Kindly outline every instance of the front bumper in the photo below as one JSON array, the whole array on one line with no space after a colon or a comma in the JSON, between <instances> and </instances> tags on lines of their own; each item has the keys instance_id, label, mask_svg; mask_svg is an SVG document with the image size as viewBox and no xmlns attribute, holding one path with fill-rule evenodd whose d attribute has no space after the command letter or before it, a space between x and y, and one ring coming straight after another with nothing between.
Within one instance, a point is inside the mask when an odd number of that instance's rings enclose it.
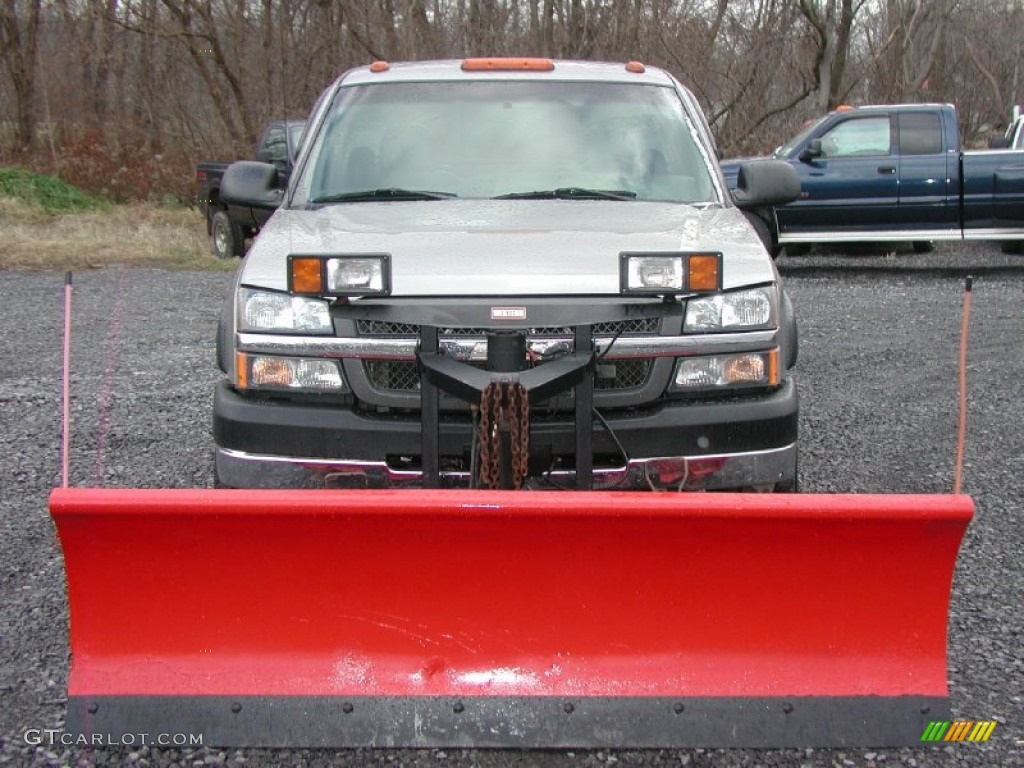
<instances>
[{"instance_id":1,"label":"front bumper","mask_svg":"<svg viewBox=\"0 0 1024 768\"><path fill-rule=\"evenodd\" d=\"M625 460L606 428L594 422L594 489L635 489L711 490L788 488L795 484L798 399L794 383L788 379L775 393L716 401L667 401L646 409L604 411L606 421L627 454ZM222 381L215 392L214 417L217 477L222 486L245 488L343 487L413 487L423 484L417 463L421 442L419 413L370 414L342 408L243 397ZM571 487L575 474L571 461L576 431L571 417L539 418L530 423L531 473L527 486L535 488ZM472 449L472 425L467 415L445 414L440 424L441 486L469 487L471 477L462 464ZM536 456L551 458L538 469Z\"/></svg>"}]
</instances>

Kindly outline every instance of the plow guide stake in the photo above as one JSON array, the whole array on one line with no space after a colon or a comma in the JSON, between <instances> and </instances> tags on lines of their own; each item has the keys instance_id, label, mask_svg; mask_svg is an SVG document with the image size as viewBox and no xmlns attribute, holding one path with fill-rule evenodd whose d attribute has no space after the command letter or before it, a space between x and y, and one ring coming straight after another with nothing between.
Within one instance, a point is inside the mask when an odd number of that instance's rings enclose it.
<instances>
[{"instance_id":1,"label":"plow guide stake","mask_svg":"<svg viewBox=\"0 0 1024 768\"><path fill-rule=\"evenodd\" d=\"M965 496L892 496L400 491L259 491L54 489L49 503L63 545L69 588L72 660L67 728L74 733L201 733L204 745L327 746L803 746L916 744L930 721L949 719L946 660L946 621L954 560L973 507Z\"/></svg>"}]
</instances>

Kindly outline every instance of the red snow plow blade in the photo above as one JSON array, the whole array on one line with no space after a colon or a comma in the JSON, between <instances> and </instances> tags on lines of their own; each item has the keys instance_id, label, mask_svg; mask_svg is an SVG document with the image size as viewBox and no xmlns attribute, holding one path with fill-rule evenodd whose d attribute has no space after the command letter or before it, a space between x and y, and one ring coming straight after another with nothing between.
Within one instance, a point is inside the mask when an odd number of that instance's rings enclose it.
<instances>
[{"instance_id":1,"label":"red snow plow blade","mask_svg":"<svg viewBox=\"0 0 1024 768\"><path fill-rule=\"evenodd\" d=\"M90 741L148 734L149 744L241 746L594 746L882 746L918 743L929 721L949 719L946 658L947 611L955 557L974 507L967 496L777 495L466 491L262 491L57 489L49 500L65 555L71 619L71 659L67 729Z\"/></svg>"}]
</instances>

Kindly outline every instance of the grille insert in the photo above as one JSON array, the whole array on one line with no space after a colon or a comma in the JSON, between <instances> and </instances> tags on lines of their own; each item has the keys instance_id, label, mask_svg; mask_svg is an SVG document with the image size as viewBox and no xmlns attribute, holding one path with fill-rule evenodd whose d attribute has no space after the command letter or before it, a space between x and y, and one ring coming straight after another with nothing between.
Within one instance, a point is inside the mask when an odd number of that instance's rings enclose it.
<instances>
[{"instance_id":1,"label":"grille insert","mask_svg":"<svg viewBox=\"0 0 1024 768\"><path fill-rule=\"evenodd\" d=\"M647 317L598 323L593 326L593 334L597 336L632 335L653 335L658 333L660 318L654 317ZM357 331L362 336L391 337L413 337L419 335L419 326L414 324L386 321L361 319L357 321ZM573 328L566 326L560 327L551 326L527 329L530 337L573 336ZM443 327L439 329L440 336L485 336L487 329L476 327Z\"/></svg>"},{"instance_id":2,"label":"grille insert","mask_svg":"<svg viewBox=\"0 0 1024 768\"><path fill-rule=\"evenodd\" d=\"M419 377L416 363L411 361L365 360L363 363L366 376L375 389L396 392L413 392L419 390ZM601 391L631 390L643 386L651 372L652 359L624 359L599 365L598 375L595 381L595 389Z\"/></svg>"}]
</instances>

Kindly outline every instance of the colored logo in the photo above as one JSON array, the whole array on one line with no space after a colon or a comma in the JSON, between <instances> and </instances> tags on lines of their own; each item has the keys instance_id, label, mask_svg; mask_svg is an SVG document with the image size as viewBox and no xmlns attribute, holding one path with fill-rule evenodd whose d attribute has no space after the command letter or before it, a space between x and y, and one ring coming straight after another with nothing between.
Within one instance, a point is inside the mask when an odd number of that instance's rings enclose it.
<instances>
[{"instance_id":1,"label":"colored logo","mask_svg":"<svg viewBox=\"0 0 1024 768\"><path fill-rule=\"evenodd\" d=\"M922 742L940 742L967 741L980 742L987 741L991 735L997 723L996 721L931 721L920 738Z\"/></svg>"}]
</instances>

